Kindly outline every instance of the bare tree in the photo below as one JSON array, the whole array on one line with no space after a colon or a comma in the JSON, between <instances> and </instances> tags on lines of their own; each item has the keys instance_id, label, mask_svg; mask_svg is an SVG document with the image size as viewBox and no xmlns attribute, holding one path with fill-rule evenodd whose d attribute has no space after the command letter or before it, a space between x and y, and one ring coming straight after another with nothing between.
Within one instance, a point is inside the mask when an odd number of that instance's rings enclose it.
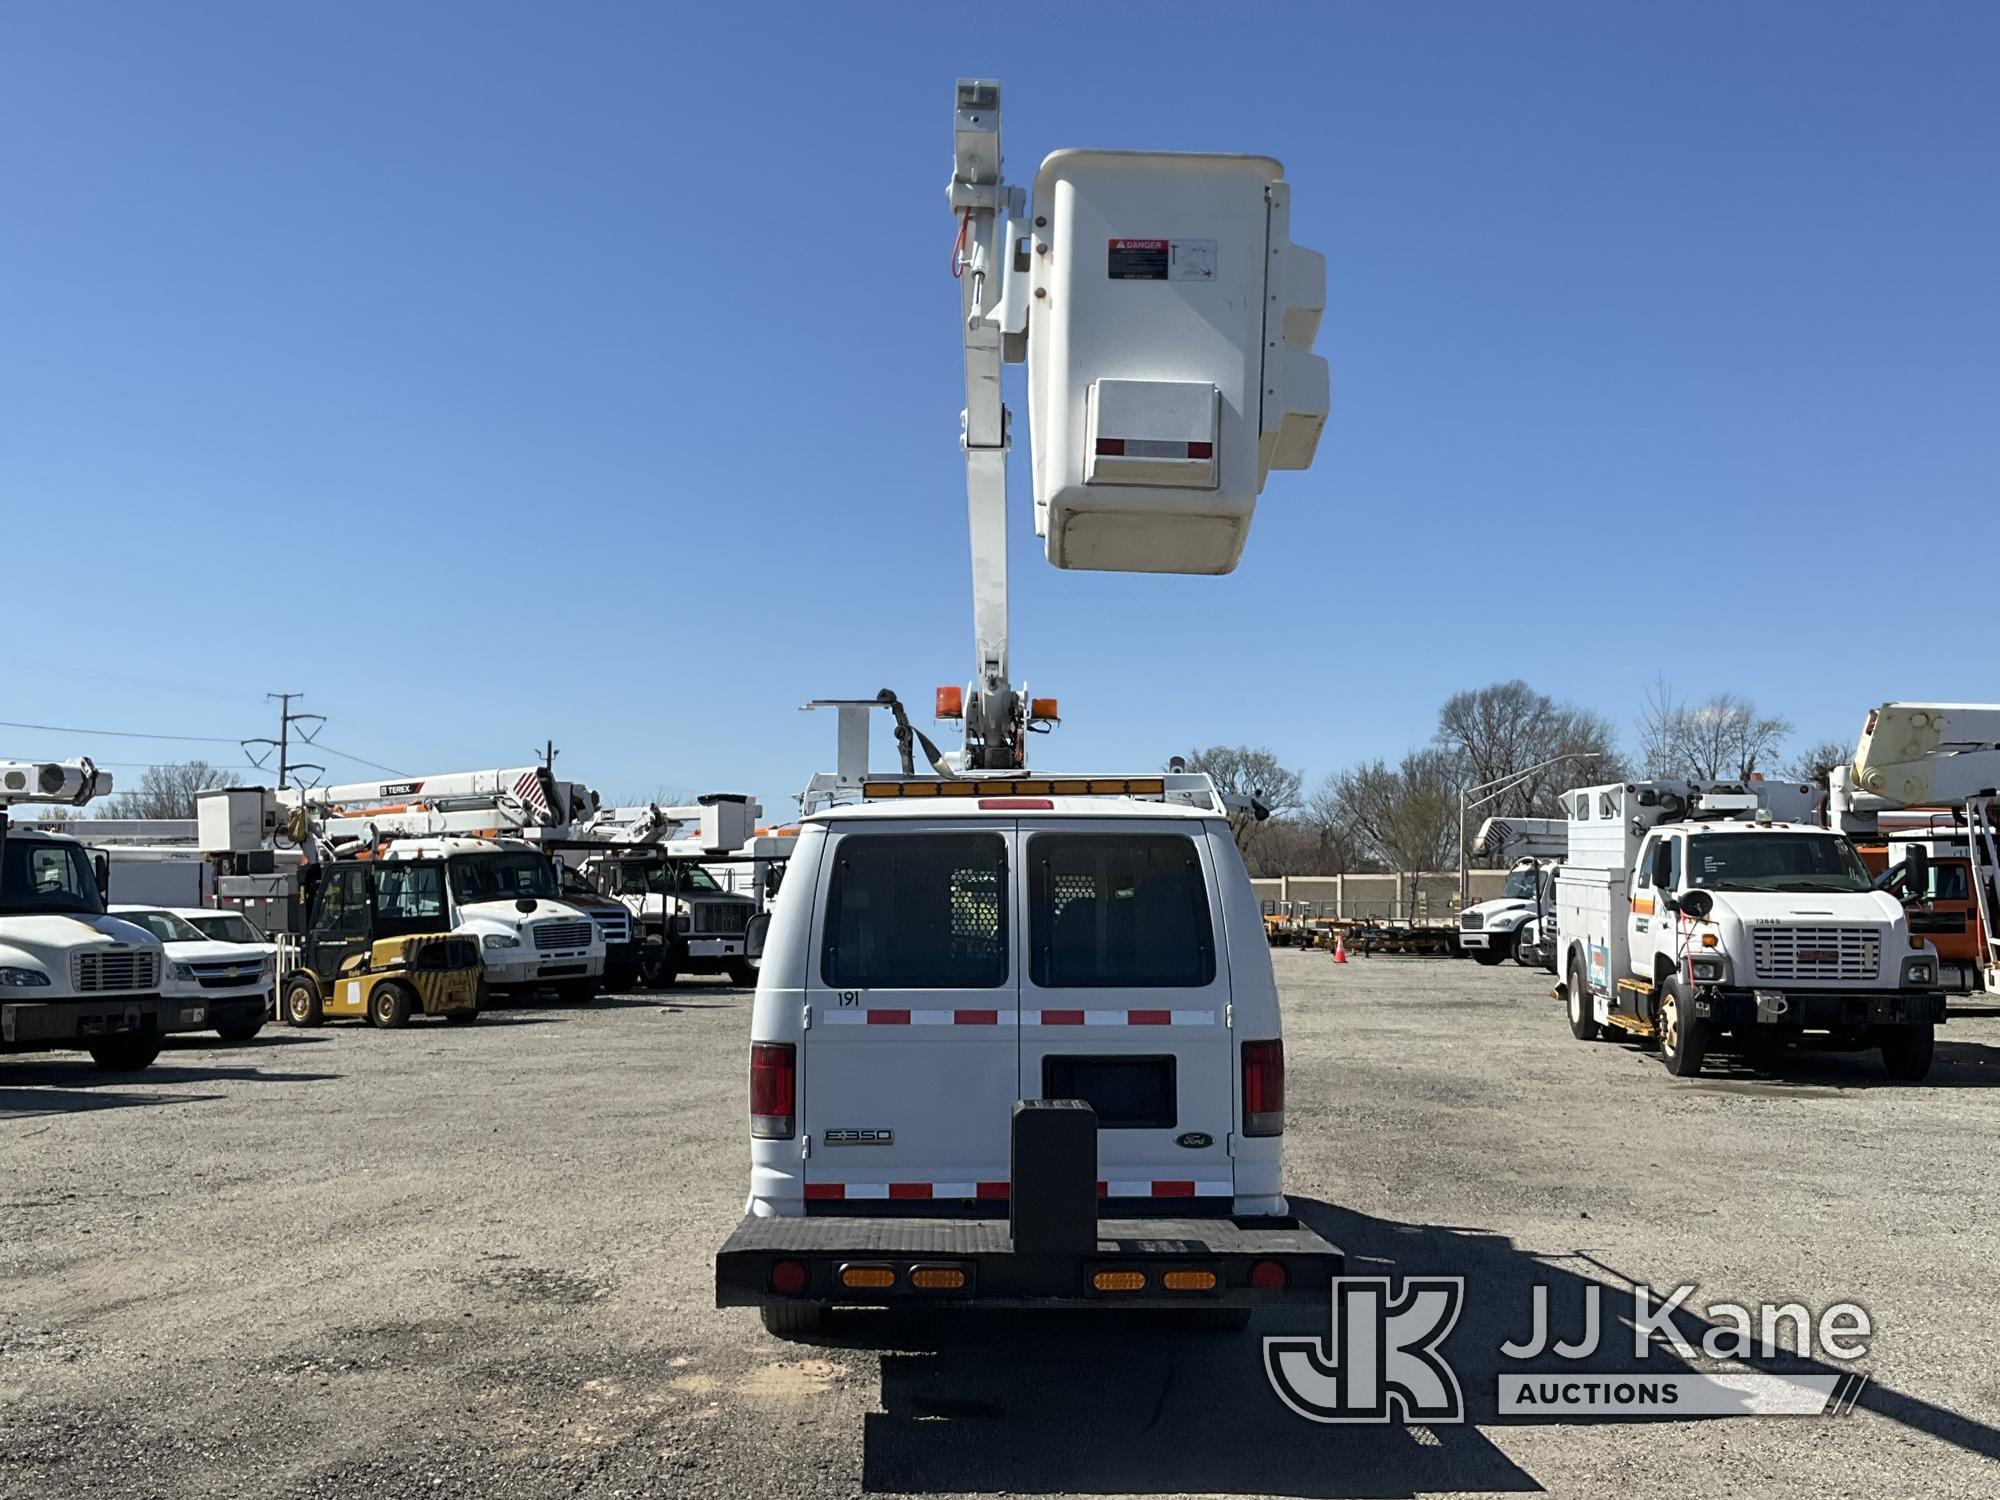
<instances>
[{"instance_id":1,"label":"bare tree","mask_svg":"<svg viewBox=\"0 0 2000 1500\"><path fill-rule=\"evenodd\" d=\"M1795 754L1780 771L1783 779L1827 789L1830 782L1830 772L1834 767L1850 764L1854 756L1854 746L1837 741L1827 740L1809 745Z\"/></svg>"},{"instance_id":2,"label":"bare tree","mask_svg":"<svg viewBox=\"0 0 2000 1500\"><path fill-rule=\"evenodd\" d=\"M1791 723L1780 716L1760 714L1752 701L1730 692L1718 692L1697 705L1675 698L1670 687L1662 679L1648 695L1647 707L1638 720L1641 758L1648 776L1683 777L1700 780L1744 779L1775 759L1780 745L1791 732Z\"/></svg>"},{"instance_id":3,"label":"bare tree","mask_svg":"<svg viewBox=\"0 0 2000 1500\"><path fill-rule=\"evenodd\" d=\"M219 769L200 759L187 762L147 767L136 789L116 793L103 804L101 816L109 818L192 819L196 814L195 796L200 791L240 784L237 774Z\"/></svg>"},{"instance_id":4,"label":"bare tree","mask_svg":"<svg viewBox=\"0 0 2000 1500\"><path fill-rule=\"evenodd\" d=\"M1331 774L1322 780L1306 801L1301 824L1313 834L1316 846L1314 874L1343 874L1379 868L1379 862L1371 851L1367 837L1356 827L1354 817L1342 797L1341 777Z\"/></svg>"},{"instance_id":5,"label":"bare tree","mask_svg":"<svg viewBox=\"0 0 2000 1500\"><path fill-rule=\"evenodd\" d=\"M1612 725L1600 715L1539 693L1519 678L1455 694L1441 707L1435 743L1453 752L1461 786L1476 786L1521 775L1524 781L1489 804L1490 814L1554 815L1559 794L1575 784L1581 771L1594 780L1611 780L1623 773ZM1595 753L1595 761L1567 760L1532 773L1529 768L1560 757Z\"/></svg>"},{"instance_id":6,"label":"bare tree","mask_svg":"<svg viewBox=\"0 0 2000 1500\"><path fill-rule=\"evenodd\" d=\"M1394 769L1381 759L1334 774L1322 790L1338 808L1364 850L1400 875L1445 868L1455 855L1457 766L1449 751L1432 748L1410 751Z\"/></svg>"},{"instance_id":7,"label":"bare tree","mask_svg":"<svg viewBox=\"0 0 2000 1500\"><path fill-rule=\"evenodd\" d=\"M1270 748L1220 745L1191 751L1185 758L1188 770L1208 774L1224 794L1254 796L1275 820L1300 808L1304 777L1298 772L1283 766ZM1261 862L1255 856L1271 825L1246 812L1231 815L1231 826L1246 862L1254 867Z\"/></svg>"}]
</instances>

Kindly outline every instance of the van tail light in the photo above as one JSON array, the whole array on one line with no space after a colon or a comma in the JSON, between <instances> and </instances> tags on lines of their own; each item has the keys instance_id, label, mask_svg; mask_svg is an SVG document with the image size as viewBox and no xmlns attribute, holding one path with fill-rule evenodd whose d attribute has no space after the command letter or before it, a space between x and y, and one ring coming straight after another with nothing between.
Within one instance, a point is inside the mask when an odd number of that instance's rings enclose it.
<instances>
[{"instance_id":1,"label":"van tail light","mask_svg":"<svg viewBox=\"0 0 2000 1500\"><path fill-rule=\"evenodd\" d=\"M752 1045L750 1065L750 1108L752 1137L756 1139L791 1139L795 1134L796 1050L793 1044L760 1043Z\"/></svg>"},{"instance_id":2,"label":"van tail light","mask_svg":"<svg viewBox=\"0 0 2000 1500\"><path fill-rule=\"evenodd\" d=\"M1241 1046L1243 1131L1246 1136L1273 1136L1282 1134L1284 1129L1284 1064L1282 1039L1263 1041L1246 1041Z\"/></svg>"}]
</instances>

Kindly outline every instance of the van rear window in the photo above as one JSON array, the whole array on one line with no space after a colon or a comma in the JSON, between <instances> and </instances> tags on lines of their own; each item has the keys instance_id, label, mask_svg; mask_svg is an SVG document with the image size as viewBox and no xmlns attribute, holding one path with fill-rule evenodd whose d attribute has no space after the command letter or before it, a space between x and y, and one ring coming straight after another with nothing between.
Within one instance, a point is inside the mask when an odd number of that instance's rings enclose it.
<instances>
[{"instance_id":1,"label":"van rear window","mask_svg":"<svg viewBox=\"0 0 2000 1500\"><path fill-rule=\"evenodd\" d=\"M1192 838L1165 834L1050 834L1035 834L1029 842L1031 975L1039 987L1203 987L1215 980L1216 962L1206 883Z\"/></svg>"},{"instance_id":2,"label":"van rear window","mask_svg":"<svg viewBox=\"0 0 2000 1500\"><path fill-rule=\"evenodd\" d=\"M839 844L829 886L822 942L821 973L824 984L836 989L899 988L928 989L993 988L1008 981L1005 840L993 834L950 834L846 836Z\"/></svg>"}]
</instances>

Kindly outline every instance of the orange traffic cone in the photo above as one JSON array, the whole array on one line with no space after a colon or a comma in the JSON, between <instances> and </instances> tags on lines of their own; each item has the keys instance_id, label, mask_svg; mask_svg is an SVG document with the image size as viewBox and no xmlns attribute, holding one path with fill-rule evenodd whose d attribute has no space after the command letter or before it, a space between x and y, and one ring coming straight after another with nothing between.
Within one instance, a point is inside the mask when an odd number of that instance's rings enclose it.
<instances>
[{"instance_id":1,"label":"orange traffic cone","mask_svg":"<svg viewBox=\"0 0 2000 1500\"><path fill-rule=\"evenodd\" d=\"M1349 961L1344 942L1344 936L1337 935L1333 958L1333 962L1337 964L1345 964Z\"/></svg>"}]
</instances>

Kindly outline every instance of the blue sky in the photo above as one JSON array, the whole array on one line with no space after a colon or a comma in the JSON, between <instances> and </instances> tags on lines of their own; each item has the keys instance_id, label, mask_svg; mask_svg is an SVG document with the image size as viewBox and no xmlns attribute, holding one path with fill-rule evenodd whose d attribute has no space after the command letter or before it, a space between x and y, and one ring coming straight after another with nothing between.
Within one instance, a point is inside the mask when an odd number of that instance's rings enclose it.
<instances>
[{"instance_id":1,"label":"blue sky","mask_svg":"<svg viewBox=\"0 0 2000 1500\"><path fill-rule=\"evenodd\" d=\"M1688 696L1731 688L1793 718L1803 738L1851 738L1867 705L1889 698L1993 699L1994 638L1959 608L1990 574L2000 428L2000 96L1991 85L2000 11L1988 6L1790 4L1016 5L998 25L967 6L37 5L0 9L0 484L14 601L70 584L83 595L12 616L0 719L224 738L271 733L267 689L304 690L330 744L411 773L517 763L552 734L567 772L618 795L664 787L758 791L772 811L832 754L832 725L796 705L893 685L916 703L972 666L947 176L953 78L1002 78L1009 176L1025 183L1048 150L1082 145L1268 152L1287 164L1297 240L1327 253L1333 413L1313 471L1272 476L1240 570L1223 580L1058 572L1041 559L1017 447L1013 538L1015 670L1066 712L1044 765L1123 769L1212 741L1269 744L1312 776L1426 739L1449 692L1517 675L1629 725L1658 675ZM0 754L235 760L232 747L4 731Z\"/></svg>"}]
</instances>

